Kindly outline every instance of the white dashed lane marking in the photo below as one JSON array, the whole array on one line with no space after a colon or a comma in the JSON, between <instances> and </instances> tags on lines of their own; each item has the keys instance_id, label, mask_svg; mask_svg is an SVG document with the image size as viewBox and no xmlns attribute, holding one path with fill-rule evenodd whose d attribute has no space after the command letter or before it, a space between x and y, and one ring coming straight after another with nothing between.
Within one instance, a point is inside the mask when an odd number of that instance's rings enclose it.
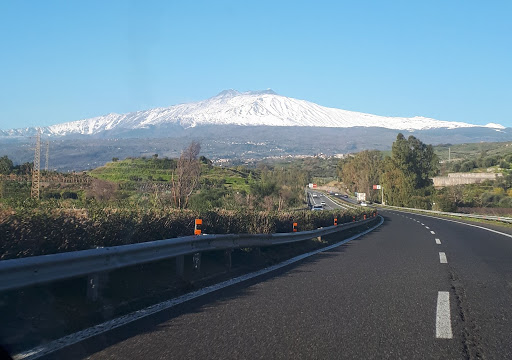
<instances>
[{"instance_id":1,"label":"white dashed lane marking","mask_svg":"<svg viewBox=\"0 0 512 360\"><path fill-rule=\"evenodd\" d=\"M438 238L435 239L436 244L440 245L441 243L440 239Z\"/></svg>"},{"instance_id":2,"label":"white dashed lane marking","mask_svg":"<svg viewBox=\"0 0 512 360\"><path fill-rule=\"evenodd\" d=\"M447 258L445 252L439 252L440 263L445 264L447 263Z\"/></svg>"},{"instance_id":3,"label":"white dashed lane marking","mask_svg":"<svg viewBox=\"0 0 512 360\"><path fill-rule=\"evenodd\" d=\"M449 292L445 291L439 291L438 294L437 304L436 319L436 338L443 339L453 339L451 322Z\"/></svg>"}]
</instances>

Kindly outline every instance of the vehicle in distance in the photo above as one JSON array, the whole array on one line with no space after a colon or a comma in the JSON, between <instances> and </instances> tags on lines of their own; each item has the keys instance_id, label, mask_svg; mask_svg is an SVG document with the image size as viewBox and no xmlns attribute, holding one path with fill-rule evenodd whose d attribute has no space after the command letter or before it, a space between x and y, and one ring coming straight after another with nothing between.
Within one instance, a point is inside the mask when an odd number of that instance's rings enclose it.
<instances>
[{"instance_id":1,"label":"vehicle in distance","mask_svg":"<svg viewBox=\"0 0 512 360\"><path fill-rule=\"evenodd\" d=\"M323 205L313 205L312 209L310 210L315 211L322 211L323 209Z\"/></svg>"},{"instance_id":2,"label":"vehicle in distance","mask_svg":"<svg viewBox=\"0 0 512 360\"><path fill-rule=\"evenodd\" d=\"M337 196L340 194L336 193L333 195Z\"/></svg>"},{"instance_id":3,"label":"vehicle in distance","mask_svg":"<svg viewBox=\"0 0 512 360\"><path fill-rule=\"evenodd\" d=\"M364 201L360 203L360 207L361 206L365 207L369 205Z\"/></svg>"},{"instance_id":4,"label":"vehicle in distance","mask_svg":"<svg viewBox=\"0 0 512 360\"><path fill-rule=\"evenodd\" d=\"M325 200L324 202L323 200L321 203L322 206L325 206L326 204Z\"/></svg>"},{"instance_id":5,"label":"vehicle in distance","mask_svg":"<svg viewBox=\"0 0 512 360\"><path fill-rule=\"evenodd\" d=\"M312 198L316 198L318 195L316 194L311 195L314 197Z\"/></svg>"},{"instance_id":6,"label":"vehicle in distance","mask_svg":"<svg viewBox=\"0 0 512 360\"><path fill-rule=\"evenodd\" d=\"M349 195L345 194L341 196L344 198L348 198L348 196Z\"/></svg>"}]
</instances>

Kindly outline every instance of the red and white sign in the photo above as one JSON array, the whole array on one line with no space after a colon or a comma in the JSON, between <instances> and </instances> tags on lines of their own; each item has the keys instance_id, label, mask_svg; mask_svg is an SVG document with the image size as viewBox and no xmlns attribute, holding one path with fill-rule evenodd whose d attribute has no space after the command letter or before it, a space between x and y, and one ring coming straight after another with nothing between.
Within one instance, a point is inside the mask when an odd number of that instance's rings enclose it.
<instances>
[{"instance_id":1,"label":"red and white sign","mask_svg":"<svg viewBox=\"0 0 512 360\"><path fill-rule=\"evenodd\" d=\"M381 189L381 185L373 185L373 189L376 190L377 190Z\"/></svg>"}]
</instances>

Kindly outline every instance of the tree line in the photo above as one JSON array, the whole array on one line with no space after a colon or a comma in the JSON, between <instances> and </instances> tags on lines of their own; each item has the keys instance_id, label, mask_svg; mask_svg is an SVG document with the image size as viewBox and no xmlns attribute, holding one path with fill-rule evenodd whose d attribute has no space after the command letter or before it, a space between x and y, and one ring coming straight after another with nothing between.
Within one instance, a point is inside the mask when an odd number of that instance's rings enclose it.
<instances>
[{"instance_id":1,"label":"tree line","mask_svg":"<svg viewBox=\"0 0 512 360\"><path fill-rule=\"evenodd\" d=\"M373 185L381 185L384 190L384 201L387 205L426 208L430 208L432 204L432 197L434 190L432 179L439 171L439 160L431 145L426 145L414 136L410 136L406 139L400 132L393 144L390 156L383 156L382 152L374 150L363 151L341 161L338 165L338 175L351 192L365 192L371 201L380 201L381 197L380 190L373 190Z\"/></svg>"}]
</instances>

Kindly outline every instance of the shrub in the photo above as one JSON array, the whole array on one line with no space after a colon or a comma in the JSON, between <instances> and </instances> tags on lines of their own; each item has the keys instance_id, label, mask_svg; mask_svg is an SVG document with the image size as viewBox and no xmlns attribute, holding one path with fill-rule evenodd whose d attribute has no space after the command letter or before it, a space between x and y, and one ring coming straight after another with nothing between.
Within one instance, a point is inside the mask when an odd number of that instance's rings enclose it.
<instances>
[{"instance_id":1,"label":"shrub","mask_svg":"<svg viewBox=\"0 0 512 360\"><path fill-rule=\"evenodd\" d=\"M358 211L345 212L341 210L316 212L310 211L286 212L225 211L183 211L167 209L163 210L119 209L108 209L92 204L88 210L40 209L31 209L27 207L23 211L0 210L0 259L6 259L47 254L142 242L165 239L193 234L194 218L202 218L204 226L203 231L210 234L291 232L293 222L297 222L299 231L309 230L332 225L335 216L339 224L352 221L353 216L361 218L365 211ZM369 215L373 210L369 209L365 212Z\"/></svg>"},{"instance_id":2,"label":"shrub","mask_svg":"<svg viewBox=\"0 0 512 360\"><path fill-rule=\"evenodd\" d=\"M505 197L501 199L498 204L500 207L507 208L512 208L512 198L510 197Z\"/></svg>"}]
</instances>

